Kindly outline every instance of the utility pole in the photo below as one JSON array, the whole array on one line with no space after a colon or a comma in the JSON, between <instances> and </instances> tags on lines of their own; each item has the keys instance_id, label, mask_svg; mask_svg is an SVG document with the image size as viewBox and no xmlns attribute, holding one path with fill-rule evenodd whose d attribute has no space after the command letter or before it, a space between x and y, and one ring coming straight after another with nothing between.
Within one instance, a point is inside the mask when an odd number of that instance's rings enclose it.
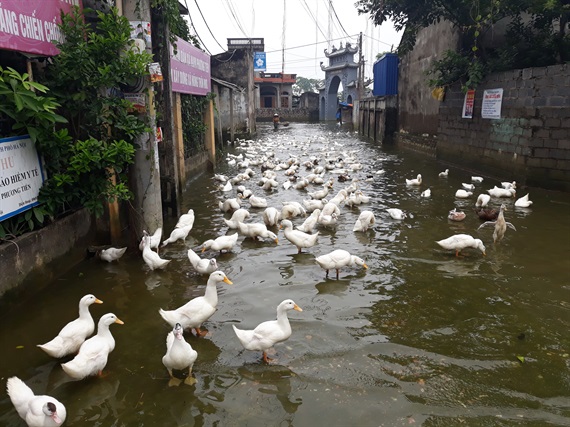
<instances>
[{"instance_id":1,"label":"utility pole","mask_svg":"<svg viewBox=\"0 0 570 427\"><path fill-rule=\"evenodd\" d=\"M361 101L364 95L364 86L363 88L364 80L364 59L362 49L362 32L360 32L359 37L359 57L358 80L358 97Z\"/></svg>"},{"instance_id":2,"label":"utility pole","mask_svg":"<svg viewBox=\"0 0 570 427\"><path fill-rule=\"evenodd\" d=\"M132 208L129 212L130 222L138 242L143 229L152 234L158 227L163 227L162 206L158 145L154 132L151 132L141 138L135 154L134 164L130 171L130 186L134 194L134 199L132 203ZM121 6L125 17L130 20L151 22L150 0L123 0ZM148 93L146 113L149 123L154 124L156 120L156 115L154 109L154 88L148 80L145 84ZM148 53L151 49L147 48Z\"/></svg>"}]
</instances>

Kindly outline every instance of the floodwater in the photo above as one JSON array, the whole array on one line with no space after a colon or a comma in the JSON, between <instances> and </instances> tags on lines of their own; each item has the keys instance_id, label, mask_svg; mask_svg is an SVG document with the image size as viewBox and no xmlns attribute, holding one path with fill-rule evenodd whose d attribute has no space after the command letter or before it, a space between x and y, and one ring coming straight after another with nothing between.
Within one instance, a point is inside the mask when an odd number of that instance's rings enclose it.
<instances>
[{"instance_id":1,"label":"floodwater","mask_svg":"<svg viewBox=\"0 0 570 427\"><path fill-rule=\"evenodd\" d=\"M447 167L420 154L393 147L383 147L359 140L354 132L331 125L293 124L274 133L270 124L261 126L259 138L250 146L261 144L281 162L295 155L304 163L310 156L338 158L352 157L364 167L350 174L371 202L351 209L343 205L336 228L320 229L318 244L300 254L276 227L280 242L255 242L240 236L232 254L204 253L217 258L219 267L235 284L218 286L219 308L204 326L210 332L203 339L184 333L199 356L193 371L196 384L169 387L168 373L161 362L169 327L158 314L159 308L172 309L203 293L207 277L194 272L187 258L187 248L198 250L202 242L228 232L217 202L237 194L221 192L211 173L200 175L187 184L183 209L195 209L195 225L185 242L180 241L162 248L161 257L173 260L164 271L150 271L134 247L117 263L108 264L92 257L49 285L26 293L1 314L0 333L2 390L8 377L17 375L37 393L51 394L67 406L66 426L410 426L570 426L570 199L568 195L534 188L518 189L517 198L529 192L534 205L525 209L514 207L514 199L491 199L491 205L507 204L506 218L517 230L508 229L503 240L494 246L491 228L477 229L481 222L472 210L477 195L511 177L485 178L470 199L455 199L455 192L473 173L451 167L447 179L437 177ZM102 377L71 382L58 363L35 346L51 339L64 324L76 317L78 300L89 292L105 302L90 307L94 318L113 311L125 324L110 326L117 343ZM274 319L276 306L289 297L304 310L289 313L293 333L287 341L276 345L271 365L264 364L260 353L243 350L230 325L250 330L264 320ZM354 268L342 270L338 281L333 271L328 279L313 258L341 247L364 259L370 269ZM277 172L280 187L269 193L257 186L261 168L245 186L280 210L282 202L308 199L307 191L283 188L284 171ZM434 241L462 232L482 239L487 249L487 257L477 250L466 250L461 257L440 248ZM4 392L0 392L0 426L24 426ZM366 233L351 231L360 210L373 210L377 223ZM447 220L448 211L456 206L468 215L462 223ZM392 220L384 209L397 206L409 215L402 221ZM225 164L216 170L231 177L245 170ZM422 173L423 186L406 187L405 179ZM250 209L249 222L260 222L263 209ZM169 235L177 219L166 218L164 239ZM334 178L333 195L350 184ZM239 144L227 149L236 155L245 151ZM419 193L429 187L433 197L424 200ZM300 166L299 176L309 173ZM305 218L293 218L295 226Z\"/></svg>"}]
</instances>

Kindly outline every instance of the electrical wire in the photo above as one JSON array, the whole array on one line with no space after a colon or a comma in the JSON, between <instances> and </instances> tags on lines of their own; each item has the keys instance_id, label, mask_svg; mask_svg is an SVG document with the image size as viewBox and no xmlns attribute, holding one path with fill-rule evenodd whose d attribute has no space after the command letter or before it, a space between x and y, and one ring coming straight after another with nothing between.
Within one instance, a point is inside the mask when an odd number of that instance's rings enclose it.
<instances>
[{"instance_id":1,"label":"electrical wire","mask_svg":"<svg viewBox=\"0 0 570 427\"><path fill-rule=\"evenodd\" d=\"M194 0L194 1L203 20L207 28L211 35L214 40L222 50L226 50L225 49L217 40L211 30L203 14L199 5L198 4L197 0Z\"/></svg>"},{"instance_id":2,"label":"electrical wire","mask_svg":"<svg viewBox=\"0 0 570 427\"><path fill-rule=\"evenodd\" d=\"M327 37L324 33L319 25L317 18L316 18L310 10L309 6L307 5L306 0L300 0L301 4L305 9L309 15L313 20L317 28L326 40Z\"/></svg>"},{"instance_id":3,"label":"electrical wire","mask_svg":"<svg viewBox=\"0 0 570 427\"><path fill-rule=\"evenodd\" d=\"M193 21L190 13L188 13L188 15L190 22L191 26L194 30L194 32L196 35L202 46L210 56L212 56L211 52L210 52L201 38L198 33L193 23ZM189 10L190 10L188 6L187 0L184 0L186 9Z\"/></svg>"},{"instance_id":4,"label":"electrical wire","mask_svg":"<svg viewBox=\"0 0 570 427\"><path fill-rule=\"evenodd\" d=\"M339 24L342 29L347 36L350 37L347 32L344 28L344 27L341 22L333 5L332 0L330 1L330 5Z\"/></svg>"},{"instance_id":5,"label":"electrical wire","mask_svg":"<svg viewBox=\"0 0 570 427\"><path fill-rule=\"evenodd\" d=\"M239 19L236 11L231 0L225 0L232 15L236 23L238 28L242 33L245 37L249 38L248 34L246 32L243 28Z\"/></svg>"}]
</instances>

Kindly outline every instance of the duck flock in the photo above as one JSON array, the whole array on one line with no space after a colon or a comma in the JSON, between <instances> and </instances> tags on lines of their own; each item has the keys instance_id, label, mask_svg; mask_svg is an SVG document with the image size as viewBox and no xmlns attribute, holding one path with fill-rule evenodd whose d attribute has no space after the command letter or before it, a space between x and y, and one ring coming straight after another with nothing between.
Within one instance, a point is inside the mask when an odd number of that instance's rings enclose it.
<instances>
[{"instance_id":1,"label":"duck flock","mask_svg":"<svg viewBox=\"0 0 570 427\"><path fill-rule=\"evenodd\" d=\"M384 170L360 163L358 152L333 141L270 140L238 140L234 154L227 154L228 170L236 171L234 176L215 174L211 177L217 188L218 208L223 214L220 235L213 235L197 248L187 250L189 264L197 273L208 277L204 295L181 303L178 307L163 307L157 314L172 328L166 338L166 351L161 360L169 374L169 385L193 384L192 369L200 357L184 337L185 332L199 338L208 336L202 328L218 307L218 284L233 284L220 268L216 256L233 250L246 238L258 245L289 245L297 253L305 252L314 255L315 269L322 269L327 279L332 275L338 279L342 270L353 268L368 268L364 255L350 252L340 247L320 247L319 238L342 227L356 233L367 233L379 222L373 210L375 200L366 194L367 185L385 174ZM38 346L53 358L74 357L60 366L74 381L101 374L115 345L110 326L123 323L114 313L107 313L100 318L94 337L95 323L89 311L90 304L103 302L90 293L79 301L79 317L66 325L54 339ZM508 228L517 229L505 219L506 206L502 202L499 209L489 208L489 201L516 197L516 182L504 182L474 197L475 189L481 186L484 178L475 176L454 193L456 199L474 199L473 210L483 222L479 229L493 228L493 244L499 244ZM57 426L62 424L67 416L65 406L54 397L34 395L33 391L17 377L10 377L7 383L7 391L19 415L31 426ZM244 349L260 352L264 363L271 363L267 351L275 345L288 339L292 333L287 313L291 310L303 311L292 299L286 299L276 304L276 319L263 322L253 329L240 329L232 325L236 338ZM191 209L181 215L168 237L164 239L162 228L144 233L139 246L144 264L150 271L167 269L171 260L161 255L161 249L168 245L183 245L194 226L195 212ZM483 241L468 234L456 234L434 242L459 257L468 248L486 251ZM99 252L100 260L116 263L128 248L111 248ZM409 214L396 207L385 209L385 216L397 221L405 221ZM421 174L405 180L405 186L421 188L426 187ZM447 215L449 221L463 221L467 214L454 208ZM532 203L528 194L514 202L514 206L528 208ZM419 197L427 199L432 197L431 187L427 186ZM359 212L356 221L346 219L356 206ZM449 169L439 173L439 179L448 179ZM288 155L286 144L290 144L296 154ZM276 193L281 201L277 203Z\"/></svg>"}]
</instances>

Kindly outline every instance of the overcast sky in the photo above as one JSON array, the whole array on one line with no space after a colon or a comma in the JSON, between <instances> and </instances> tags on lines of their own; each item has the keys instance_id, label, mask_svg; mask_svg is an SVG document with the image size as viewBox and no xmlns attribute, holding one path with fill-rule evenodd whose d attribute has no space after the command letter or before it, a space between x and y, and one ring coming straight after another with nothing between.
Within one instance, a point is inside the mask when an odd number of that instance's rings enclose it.
<instances>
[{"instance_id":1,"label":"overcast sky","mask_svg":"<svg viewBox=\"0 0 570 427\"><path fill-rule=\"evenodd\" d=\"M293 73L306 78L323 79L324 75L320 68L320 62L329 63L323 51L329 47L328 40L338 48L341 41L343 45L348 41L354 45L358 45L358 33L363 32L363 51L366 64L365 77L372 77L372 66L378 53L397 48L401 35L394 30L391 24L386 23L379 27L374 26L367 15L358 15L353 0L331 0L334 10L329 21L329 0L181 0L181 4L186 4L190 12L191 21L190 26L191 32L196 32L207 52L213 55L227 51L227 38L255 37L264 38L267 61L267 72L281 72L284 62L284 73ZM284 53L285 60L281 61ZM354 61L358 61L357 54Z\"/></svg>"}]
</instances>

